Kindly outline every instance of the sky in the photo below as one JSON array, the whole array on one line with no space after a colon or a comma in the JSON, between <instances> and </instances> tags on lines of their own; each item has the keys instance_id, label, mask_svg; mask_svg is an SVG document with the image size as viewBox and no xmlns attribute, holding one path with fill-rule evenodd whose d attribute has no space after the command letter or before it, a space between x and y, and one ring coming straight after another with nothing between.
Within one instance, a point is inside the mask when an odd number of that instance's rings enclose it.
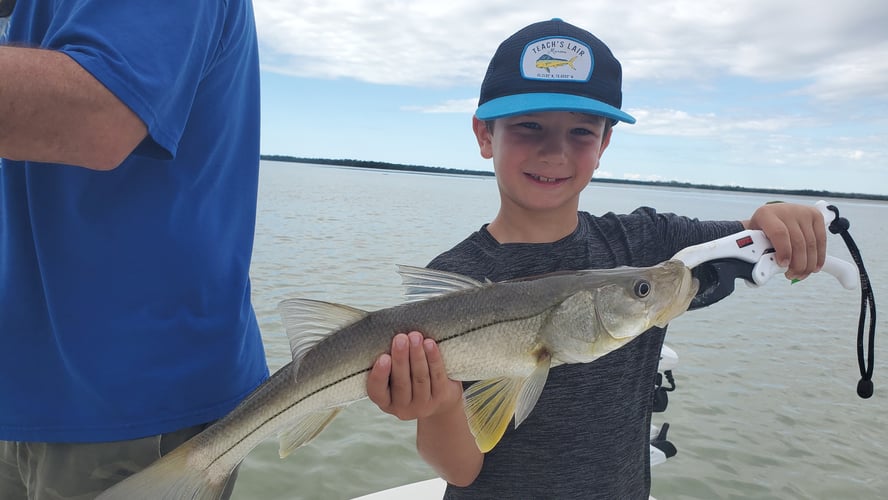
<instances>
[{"instance_id":1,"label":"sky","mask_svg":"<svg viewBox=\"0 0 888 500\"><path fill-rule=\"evenodd\" d=\"M808 189L888 195L888 2L881 0L667 0L573 1L457 0L254 0L262 76L262 154L317 158L351 159L491 171L493 163L480 157L471 126L482 78L499 43L527 24L557 17L590 31L608 45L623 66L623 109L638 119L636 125L618 124L596 176L604 178L667 181L782 189Z\"/></svg>"}]
</instances>

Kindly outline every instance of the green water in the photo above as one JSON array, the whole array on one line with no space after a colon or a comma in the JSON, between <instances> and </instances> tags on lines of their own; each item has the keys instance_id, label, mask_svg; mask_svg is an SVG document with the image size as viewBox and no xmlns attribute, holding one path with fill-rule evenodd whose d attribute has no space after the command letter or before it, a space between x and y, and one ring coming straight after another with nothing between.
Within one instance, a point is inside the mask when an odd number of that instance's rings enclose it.
<instances>
[{"instance_id":1,"label":"green water","mask_svg":"<svg viewBox=\"0 0 888 500\"><path fill-rule=\"evenodd\" d=\"M739 284L734 295L720 304L679 317L670 327L667 342L681 358L675 373L678 390L671 395L668 411L654 415L654 423L671 423L670 438L680 450L677 456L653 469L653 495L659 499L778 499L881 499L888 488L888 351L885 338L888 323L883 318L878 324L874 397L861 401L854 390L858 378L855 347L859 292L845 290L828 275L818 275L794 286L777 278L757 290ZM372 310L397 304L403 299L395 264L422 265L494 217L498 204L494 178L395 173L263 161L255 253L252 273L255 307L260 320L272 370L289 361L289 348L275 308L286 297L310 297ZM413 423L399 422L365 401L350 406L315 440L281 461L273 440L258 447L244 461L235 492L235 499L345 499L432 476L413 450ZM593 213L626 212L642 204L701 218L746 219L769 195L654 188L593 185L585 193L580 207ZM888 244L888 203L838 200L836 204L849 220L875 286L876 299L888 300L888 262L882 249ZM831 254L850 260L838 236L830 239Z\"/></svg>"}]
</instances>

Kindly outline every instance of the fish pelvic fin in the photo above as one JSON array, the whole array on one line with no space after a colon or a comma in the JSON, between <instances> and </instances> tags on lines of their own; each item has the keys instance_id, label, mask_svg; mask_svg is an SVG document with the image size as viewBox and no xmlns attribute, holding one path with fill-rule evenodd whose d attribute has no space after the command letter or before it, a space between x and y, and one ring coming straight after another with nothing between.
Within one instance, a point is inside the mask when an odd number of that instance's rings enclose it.
<instances>
[{"instance_id":1,"label":"fish pelvic fin","mask_svg":"<svg viewBox=\"0 0 888 500\"><path fill-rule=\"evenodd\" d=\"M294 364L294 373L298 372L299 363L307 353L319 343L337 331L365 317L368 312L355 308L339 304L308 299L297 298L281 301L278 306L291 348L291 352Z\"/></svg>"},{"instance_id":2,"label":"fish pelvic fin","mask_svg":"<svg viewBox=\"0 0 888 500\"><path fill-rule=\"evenodd\" d=\"M517 428L527 417L535 406L545 385L551 365L551 356L548 352L544 352L539 355L540 357L535 369L527 379L525 380L518 397L515 413L515 427Z\"/></svg>"},{"instance_id":3,"label":"fish pelvic fin","mask_svg":"<svg viewBox=\"0 0 888 500\"><path fill-rule=\"evenodd\" d=\"M465 390L465 409L469 426L478 447L482 454L492 450L502 437L514 414L516 428L528 416L538 400L546 381L551 363L551 358L547 355L543 356L532 373L527 377L505 377L480 381L473 384Z\"/></svg>"},{"instance_id":4,"label":"fish pelvic fin","mask_svg":"<svg viewBox=\"0 0 888 500\"><path fill-rule=\"evenodd\" d=\"M215 477L206 469L197 469L188 463L189 453L193 447L186 442L168 454L163 456L145 469L127 478L99 495L96 500L217 500L225 491L229 478L228 474Z\"/></svg>"},{"instance_id":5,"label":"fish pelvic fin","mask_svg":"<svg viewBox=\"0 0 888 500\"><path fill-rule=\"evenodd\" d=\"M405 288L404 294L407 302L414 302L457 291L482 287L484 284L472 278L455 273L405 265L398 265L398 270Z\"/></svg>"},{"instance_id":6,"label":"fish pelvic fin","mask_svg":"<svg viewBox=\"0 0 888 500\"><path fill-rule=\"evenodd\" d=\"M343 407L337 407L332 410L312 413L299 420L295 427L287 431L280 433L279 437L280 441L279 455L281 459L285 458L297 448L305 444L321 433L326 426L339 414Z\"/></svg>"}]
</instances>

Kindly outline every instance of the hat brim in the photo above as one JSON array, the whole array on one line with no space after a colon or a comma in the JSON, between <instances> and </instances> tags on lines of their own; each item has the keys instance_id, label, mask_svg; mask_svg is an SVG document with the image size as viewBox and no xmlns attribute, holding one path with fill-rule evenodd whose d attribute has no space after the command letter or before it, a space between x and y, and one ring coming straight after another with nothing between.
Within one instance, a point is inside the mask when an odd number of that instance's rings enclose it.
<instances>
[{"instance_id":1,"label":"hat brim","mask_svg":"<svg viewBox=\"0 0 888 500\"><path fill-rule=\"evenodd\" d=\"M592 114L631 124L636 122L635 118L615 107L593 99L570 94L548 93L526 93L506 96L490 100L477 108L475 115L479 120L490 120L523 114L538 112L557 111L568 111Z\"/></svg>"}]
</instances>

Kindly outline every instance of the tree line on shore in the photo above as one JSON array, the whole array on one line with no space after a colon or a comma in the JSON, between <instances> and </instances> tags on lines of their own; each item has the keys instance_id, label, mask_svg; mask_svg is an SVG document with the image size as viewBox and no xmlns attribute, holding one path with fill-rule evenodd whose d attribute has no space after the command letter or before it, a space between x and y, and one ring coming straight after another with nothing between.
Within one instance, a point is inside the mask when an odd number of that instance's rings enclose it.
<instances>
[{"instance_id":1,"label":"tree line on shore","mask_svg":"<svg viewBox=\"0 0 888 500\"><path fill-rule=\"evenodd\" d=\"M798 189L782 189L713 185L673 181L649 181L603 178L593 178L591 183L604 183L681 188L774 194L830 198L843 198L888 201L888 196L871 194L834 192L826 190ZM262 155L261 160L363 168L455 175L495 176L493 172L487 171L392 163L349 159L308 158L279 155Z\"/></svg>"}]
</instances>

